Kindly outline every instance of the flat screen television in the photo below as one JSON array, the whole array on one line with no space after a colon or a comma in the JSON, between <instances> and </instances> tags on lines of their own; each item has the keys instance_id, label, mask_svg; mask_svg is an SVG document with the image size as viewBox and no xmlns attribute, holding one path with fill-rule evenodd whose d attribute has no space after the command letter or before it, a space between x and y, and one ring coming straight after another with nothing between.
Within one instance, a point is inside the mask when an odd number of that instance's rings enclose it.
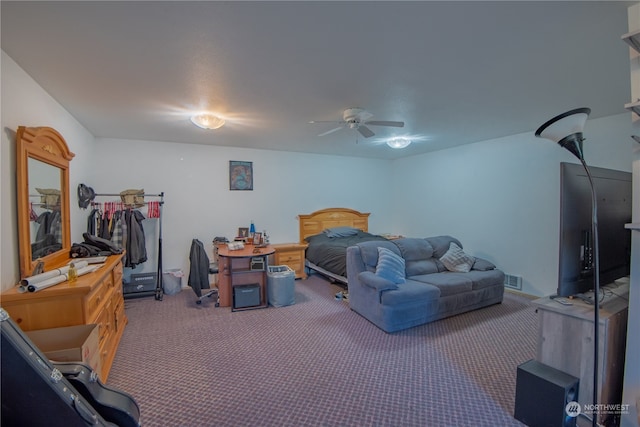
<instances>
[{"instance_id":1,"label":"flat screen television","mask_svg":"<svg viewBox=\"0 0 640 427\"><path fill-rule=\"evenodd\" d=\"M561 190L559 256L559 274L557 295L562 297L579 296L593 289L593 277L595 269L593 251L591 190L587 174L581 164L561 163ZM624 225L631 222L632 214L632 173L596 167L588 167L594 182L597 200L600 280L600 285L603 286L630 274L631 233Z\"/></svg>"}]
</instances>

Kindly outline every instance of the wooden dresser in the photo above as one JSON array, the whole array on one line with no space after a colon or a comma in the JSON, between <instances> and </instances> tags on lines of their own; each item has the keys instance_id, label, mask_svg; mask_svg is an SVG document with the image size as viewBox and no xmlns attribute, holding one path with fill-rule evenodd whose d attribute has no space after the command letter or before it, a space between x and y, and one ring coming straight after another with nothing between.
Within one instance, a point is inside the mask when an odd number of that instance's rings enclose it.
<instances>
[{"instance_id":1,"label":"wooden dresser","mask_svg":"<svg viewBox=\"0 0 640 427\"><path fill-rule=\"evenodd\" d=\"M306 279L307 276L305 272L305 251L308 246L307 244L297 243L281 243L279 244L273 244L269 245L275 250L273 257L270 261L270 265L286 265L295 271L295 278Z\"/></svg>"},{"instance_id":2,"label":"wooden dresser","mask_svg":"<svg viewBox=\"0 0 640 427\"><path fill-rule=\"evenodd\" d=\"M75 283L64 282L36 292L19 293L17 286L1 294L0 304L23 331L27 331L85 324L99 324L99 341L101 367L99 374L101 381L106 382L127 321L124 306L122 279L123 270L122 255L110 255L103 266L96 271L79 277Z\"/></svg>"}]
</instances>

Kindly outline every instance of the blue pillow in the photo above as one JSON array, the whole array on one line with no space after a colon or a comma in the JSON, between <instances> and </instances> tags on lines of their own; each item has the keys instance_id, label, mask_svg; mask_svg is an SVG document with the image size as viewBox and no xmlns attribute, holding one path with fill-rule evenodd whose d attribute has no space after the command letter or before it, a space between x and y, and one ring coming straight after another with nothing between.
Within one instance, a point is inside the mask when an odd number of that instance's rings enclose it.
<instances>
[{"instance_id":1,"label":"blue pillow","mask_svg":"<svg viewBox=\"0 0 640 427\"><path fill-rule=\"evenodd\" d=\"M378 262L376 266L375 274L396 284L406 283L405 274L405 261L404 259L387 248L379 247L378 250Z\"/></svg>"},{"instance_id":2,"label":"blue pillow","mask_svg":"<svg viewBox=\"0 0 640 427\"><path fill-rule=\"evenodd\" d=\"M356 228L345 226L337 227L326 229L323 231L327 236L332 238L337 237L345 237L352 236L358 234L359 230Z\"/></svg>"}]
</instances>

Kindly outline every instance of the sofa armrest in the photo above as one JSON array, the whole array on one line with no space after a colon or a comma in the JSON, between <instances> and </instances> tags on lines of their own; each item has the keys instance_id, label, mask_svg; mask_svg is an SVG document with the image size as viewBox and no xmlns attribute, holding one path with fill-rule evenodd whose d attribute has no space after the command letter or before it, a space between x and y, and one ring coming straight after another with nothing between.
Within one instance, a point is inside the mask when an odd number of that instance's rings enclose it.
<instances>
[{"instance_id":1,"label":"sofa armrest","mask_svg":"<svg viewBox=\"0 0 640 427\"><path fill-rule=\"evenodd\" d=\"M489 261L481 258L476 257L474 263L471 270L486 271L497 269L495 265Z\"/></svg>"},{"instance_id":2,"label":"sofa armrest","mask_svg":"<svg viewBox=\"0 0 640 427\"><path fill-rule=\"evenodd\" d=\"M381 277L370 271L363 271L358 274L358 280L367 286L377 290L379 292L387 290L392 290L398 288L398 286L392 282L386 279Z\"/></svg>"}]
</instances>

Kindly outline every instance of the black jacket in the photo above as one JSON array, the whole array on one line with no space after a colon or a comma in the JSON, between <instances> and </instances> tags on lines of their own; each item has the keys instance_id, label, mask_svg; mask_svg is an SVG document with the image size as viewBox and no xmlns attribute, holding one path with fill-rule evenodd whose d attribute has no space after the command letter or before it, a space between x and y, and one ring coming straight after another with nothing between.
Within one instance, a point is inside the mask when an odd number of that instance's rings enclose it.
<instances>
[{"instance_id":1,"label":"black jacket","mask_svg":"<svg viewBox=\"0 0 640 427\"><path fill-rule=\"evenodd\" d=\"M197 239L193 239L192 242L189 259L190 261L190 269L189 273L188 284L194 291L198 297L202 296L201 289L210 289L209 278L209 266L210 262L202 242Z\"/></svg>"},{"instance_id":2,"label":"black jacket","mask_svg":"<svg viewBox=\"0 0 640 427\"><path fill-rule=\"evenodd\" d=\"M125 267L130 267L132 268L147 261L146 242L142 221L145 219L143 214L137 210L127 210L125 213L125 220L127 229L126 240L126 254Z\"/></svg>"}]
</instances>

